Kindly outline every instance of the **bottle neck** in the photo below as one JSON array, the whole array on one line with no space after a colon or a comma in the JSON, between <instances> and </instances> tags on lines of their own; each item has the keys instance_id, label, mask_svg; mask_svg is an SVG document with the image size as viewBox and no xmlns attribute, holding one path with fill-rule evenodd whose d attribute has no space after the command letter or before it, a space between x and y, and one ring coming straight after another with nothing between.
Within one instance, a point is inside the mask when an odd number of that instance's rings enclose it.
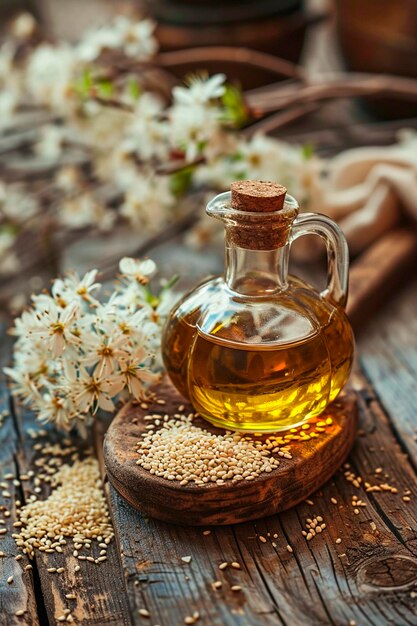
<instances>
[{"instance_id":1,"label":"bottle neck","mask_svg":"<svg viewBox=\"0 0 417 626\"><path fill-rule=\"evenodd\" d=\"M257 250L240 248L226 241L225 258L225 279L228 286L234 292L247 296L263 296L276 293L287 288L289 248L288 244L272 250Z\"/></svg>"}]
</instances>

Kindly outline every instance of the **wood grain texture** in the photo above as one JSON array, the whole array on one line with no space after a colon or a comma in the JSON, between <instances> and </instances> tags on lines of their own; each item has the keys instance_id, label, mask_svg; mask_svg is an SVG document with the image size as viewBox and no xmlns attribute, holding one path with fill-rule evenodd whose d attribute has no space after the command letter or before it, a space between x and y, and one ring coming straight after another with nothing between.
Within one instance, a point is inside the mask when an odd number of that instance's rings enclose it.
<instances>
[{"instance_id":1,"label":"wood grain texture","mask_svg":"<svg viewBox=\"0 0 417 626\"><path fill-rule=\"evenodd\" d=\"M389 411L393 430L397 439L417 471L417 280L413 279L398 297L388 299L386 306L373 320L366 332L359 336L360 360L363 368L384 407Z\"/></svg>"},{"instance_id":2,"label":"wood grain texture","mask_svg":"<svg viewBox=\"0 0 417 626\"><path fill-rule=\"evenodd\" d=\"M144 517L127 504L110 485L109 492L112 514L121 549L121 557L126 573L129 598L136 625L145 623L136 613L141 608L151 612L150 622L166 626L180 626L195 610L200 613L199 626L321 626L347 626L351 620L362 626L415 625L415 601L410 594L417 585L417 509L415 503L417 484L415 473L393 434L389 420L363 375L358 371L352 380L360 399L360 419L361 435L356 442L349 469L373 484L388 482L398 489L398 493L365 491L363 487L357 488L340 472L311 498L312 505L305 502L290 510L258 521L210 529L210 534L203 535L205 529L169 524ZM307 518L320 514L327 524L326 530L308 543L301 533ZM220 572L219 563L238 561L242 569L227 568ZM354 513L351 496L358 496L366 506L358 506L359 514ZM406 504L401 498L406 488L411 490L411 502ZM221 589L214 590L211 583L217 579L223 583ZM242 591L233 592L230 585L241 585ZM183 556L192 556L189 564L182 561ZM287 551L287 543L293 547L293 554ZM259 538L260 534L267 540L264 544ZM374 473L381 466L382 474Z\"/></svg>"},{"instance_id":3,"label":"wood grain texture","mask_svg":"<svg viewBox=\"0 0 417 626\"><path fill-rule=\"evenodd\" d=\"M403 227L389 232L378 240L353 263L350 270L349 293L347 312L350 320L355 330L359 330L381 306L385 305L395 291L404 284L417 266L417 230Z\"/></svg>"},{"instance_id":4,"label":"wood grain texture","mask_svg":"<svg viewBox=\"0 0 417 626\"><path fill-rule=\"evenodd\" d=\"M73 555L73 542L69 539L67 545L62 547L63 553L50 553L36 552L34 564L39 577L43 601L50 625L57 623L57 618L62 614L64 609L70 608L74 623L91 626L129 626L131 622L123 574L120 563L117 546L115 540L110 544L107 552L108 560L98 565L84 561L80 562ZM52 427L42 428L46 435L33 439L32 433L40 430L40 426L33 413L19 406L15 406L16 419L21 433L22 448L17 460L20 474L27 474L30 469L34 470L36 477L37 467L36 463L40 453L33 447L38 444L45 445L52 442L58 442L62 437ZM34 481L23 481L23 490L24 502L33 493ZM86 448L86 443L76 438L70 438L69 441L81 451ZM40 498L45 499L50 493L49 487L43 484ZM64 567L65 571L59 574L46 571L52 567ZM100 554L94 541L90 552L95 558ZM71 600L64 597L69 593L76 593L76 600ZM77 564L82 567L77 573L74 569ZM65 462L70 462L69 457Z\"/></svg>"},{"instance_id":5,"label":"wood grain texture","mask_svg":"<svg viewBox=\"0 0 417 626\"><path fill-rule=\"evenodd\" d=\"M22 560L16 561L17 549L12 534L15 530L12 525L17 521L16 501L21 499L20 487L13 484L12 480L5 478L9 475L17 476L16 461L19 445L18 436L10 409L10 399L2 369L5 364L11 343L4 336L6 326L0 319L0 339L1 343L0 362L0 482L4 482L7 488L0 487L0 529L8 529L5 534L0 535L0 552L4 554L0 559L0 626L13 626L17 625L38 626L39 622L33 580L32 572L24 569L29 562L25 556ZM13 583L9 585L6 580L13 575ZM24 611L24 616L16 616L16 611ZM5 513L10 512L10 516L6 517ZM10 496L5 496L8 491Z\"/></svg>"},{"instance_id":6,"label":"wood grain texture","mask_svg":"<svg viewBox=\"0 0 417 626\"><path fill-rule=\"evenodd\" d=\"M147 411L134 404L127 404L113 420L105 436L104 455L108 478L120 494L133 506L145 514L164 521L195 525L209 524L222 525L242 522L262 517L291 507L306 498L332 476L347 457L355 437L357 421L356 397L354 393L347 392L328 408L322 418L331 417L334 423L320 436L305 442L291 441L292 459L280 458L280 466L269 473L264 473L250 481L227 481L223 486L211 483L200 487L191 483L182 487L178 481L170 481L152 474L136 464L138 456L136 443L145 432L148 424L143 418L148 412L173 415L184 400L166 378L155 390L159 399L165 401L165 405L151 404ZM213 433L224 434L223 430L213 427L201 418L196 418L194 424ZM194 411L191 405L185 405L184 414ZM312 428L318 420L310 421Z\"/></svg>"}]
</instances>

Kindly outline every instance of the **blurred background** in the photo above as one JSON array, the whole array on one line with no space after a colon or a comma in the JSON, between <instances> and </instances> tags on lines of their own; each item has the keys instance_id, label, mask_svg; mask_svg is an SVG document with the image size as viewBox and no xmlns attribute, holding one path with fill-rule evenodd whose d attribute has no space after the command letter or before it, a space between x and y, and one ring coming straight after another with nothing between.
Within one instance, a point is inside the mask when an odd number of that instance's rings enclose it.
<instances>
[{"instance_id":1,"label":"blurred background","mask_svg":"<svg viewBox=\"0 0 417 626\"><path fill-rule=\"evenodd\" d=\"M20 309L29 290L42 288L54 274L76 268L81 272L97 266L106 278L115 273L120 255L152 255L163 268L175 265L191 284L201 276L221 270L220 235L201 217L207 197L226 187L231 173L224 174L232 161L247 158L248 167L238 175L282 179L281 171L289 172L290 190L304 201L304 210L322 210L341 223L348 237L354 261L382 238L404 224L416 224L417 204L410 196L417 159L417 0L181 0L70 0L0 0L0 15L3 46L0 62L0 183L0 301L3 308ZM155 93L163 104L156 114L158 121L173 119L172 89L203 70L207 75L224 74L229 86L222 102L230 118L223 141L239 141L239 150L229 150L222 163L207 150L208 140L201 141L191 159L185 143L172 144L162 159L154 147L151 156L144 156L141 133L135 129L137 146L126 148L126 140L133 137L122 116L133 111L147 125L150 118L140 109L140 93ZM168 184L164 213L152 220L145 212L158 202L149 196L149 183L159 190L161 181ZM81 45L83 58L92 62L92 71L86 64L62 86L63 76L68 71L70 51ZM118 17L126 16L133 28L130 34L124 27L123 44L113 44L111 29ZM63 107L53 87L59 85L81 97L82 106ZM320 261L321 251L306 244L295 256L304 267ZM146 181L146 189L112 174L119 167ZM334 158L347 150L372 146L380 152L364 152L333 164ZM138 109L117 90L122 83L137 95ZM145 36L132 25L149 17L155 25ZM141 36L149 47L146 58L135 53ZM113 160L105 164L99 146L108 154L111 146ZM262 143L261 137L276 137L280 144ZM141 209L139 196L148 198L146 207ZM291 170L302 172L295 184ZM352 164L355 159L363 165L355 169ZM262 154L269 165L261 168ZM55 48L59 53L51 70ZM271 175L270 162L278 163Z\"/></svg>"}]
</instances>

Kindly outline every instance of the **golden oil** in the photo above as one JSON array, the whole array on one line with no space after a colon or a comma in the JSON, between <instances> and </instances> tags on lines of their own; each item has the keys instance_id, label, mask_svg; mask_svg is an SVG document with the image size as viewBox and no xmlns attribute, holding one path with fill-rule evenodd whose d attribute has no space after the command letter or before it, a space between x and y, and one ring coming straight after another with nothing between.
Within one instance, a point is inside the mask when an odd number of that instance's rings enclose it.
<instances>
[{"instance_id":1,"label":"golden oil","mask_svg":"<svg viewBox=\"0 0 417 626\"><path fill-rule=\"evenodd\" d=\"M291 296L305 306L316 320L317 332L300 341L286 343L254 344L242 343L240 331L244 324L235 323L233 342L223 338L221 325L207 334L195 327L202 314L201 300L207 302L207 294L202 292L191 307L186 306L187 297L171 316L164 334L164 362L171 380L183 395L191 400L197 411L210 422L221 427L239 431L264 432L285 430L300 424L321 413L337 396L349 377L353 355L353 338L351 328L343 309L327 303L309 286L301 280L291 277Z\"/></svg>"}]
</instances>

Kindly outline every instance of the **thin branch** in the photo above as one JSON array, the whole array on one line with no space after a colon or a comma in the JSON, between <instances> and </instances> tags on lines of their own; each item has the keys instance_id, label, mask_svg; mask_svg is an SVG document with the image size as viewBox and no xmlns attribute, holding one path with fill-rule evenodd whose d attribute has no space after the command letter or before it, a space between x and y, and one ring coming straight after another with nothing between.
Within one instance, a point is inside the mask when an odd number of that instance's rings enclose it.
<instances>
[{"instance_id":1,"label":"thin branch","mask_svg":"<svg viewBox=\"0 0 417 626\"><path fill-rule=\"evenodd\" d=\"M386 75L362 74L358 73L350 74L339 73L322 75L319 82L311 82L304 85L277 85L253 92L246 92L245 99L249 107L264 113L286 109L292 106L319 102L330 99L363 96L372 96L384 97L395 96L401 99L417 101L417 80L403 77Z\"/></svg>"},{"instance_id":2,"label":"thin branch","mask_svg":"<svg viewBox=\"0 0 417 626\"><path fill-rule=\"evenodd\" d=\"M223 46L207 46L197 48L160 53L155 59L164 67L172 67L193 64L205 64L213 62L219 62L228 63L232 62L267 70L276 74L298 79L303 80L305 76L302 68L288 61L269 54L246 48Z\"/></svg>"}]
</instances>

